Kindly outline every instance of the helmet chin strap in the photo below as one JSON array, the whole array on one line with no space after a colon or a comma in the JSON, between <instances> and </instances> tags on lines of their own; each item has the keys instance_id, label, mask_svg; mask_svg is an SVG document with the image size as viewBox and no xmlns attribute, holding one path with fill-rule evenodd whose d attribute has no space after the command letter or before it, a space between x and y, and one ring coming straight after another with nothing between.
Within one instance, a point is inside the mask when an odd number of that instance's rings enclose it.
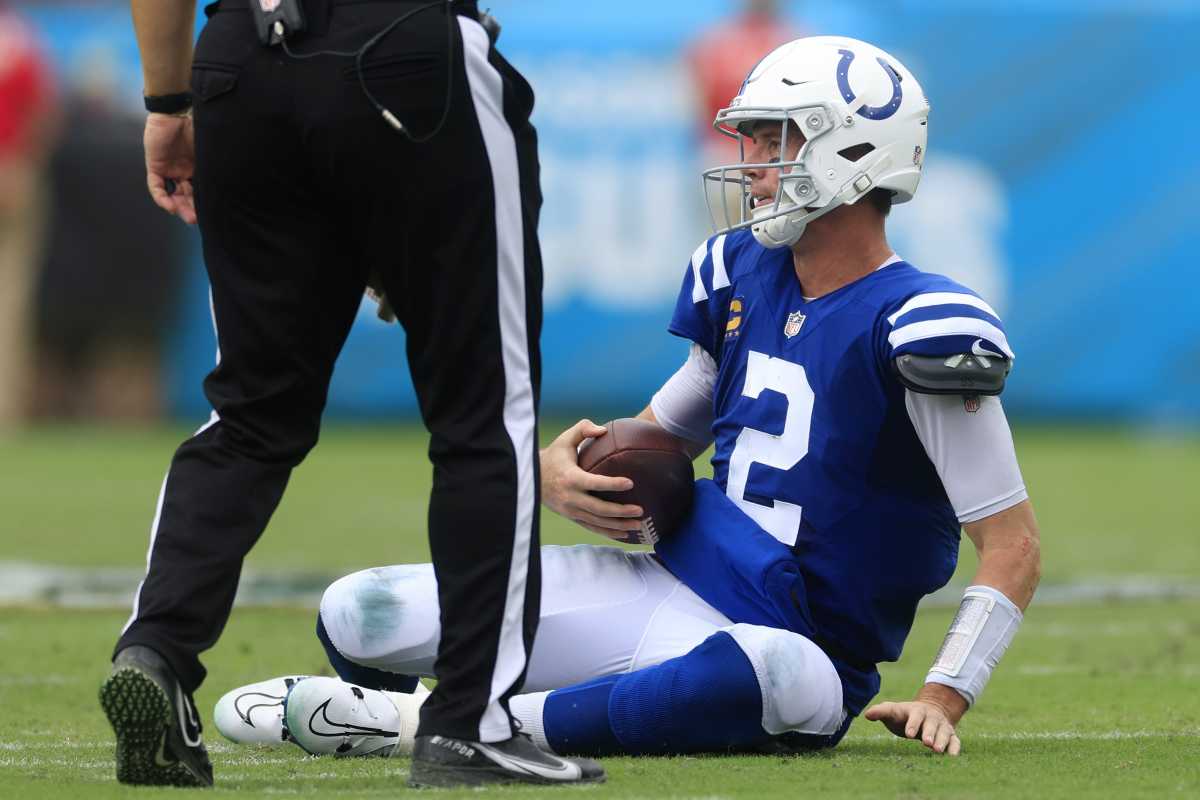
<instances>
[{"instance_id":1,"label":"helmet chin strap","mask_svg":"<svg viewBox=\"0 0 1200 800\"><path fill-rule=\"evenodd\" d=\"M789 247L801 238L807 226L807 221L801 209L771 218L751 226L752 233L759 244L768 249L775 249Z\"/></svg>"},{"instance_id":2,"label":"helmet chin strap","mask_svg":"<svg viewBox=\"0 0 1200 800\"><path fill-rule=\"evenodd\" d=\"M803 235L809 222L827 213L842 204L836 199L829 204L813 211L808 211L793 203L789 205L794 209L756 223L751 226L752 233L759 244L768 249L776 249L793 246Z\"/></svg>"},{"instance_id":3,"label":"helmet chin strap","mask_svg":"<svg viewBox=\"0 0 1200 800\"><path fill-rule=\"evenodd\" d=\"M752 233L760 245L769 249L789 247L797 242L805 232L808 223L844 204L855 202L862 197L876 185L879 177L892 166L891 154L885 154L867 170L846 183L841 192L835 195L829 203L813 211L806 211L790 193L786 195L790 202L777 210L773 207L763 207L765 219L754 223L751 227ZM865 188L858 188L857 183L865 177L867 181Z\"/></svg>"}]
</instances>

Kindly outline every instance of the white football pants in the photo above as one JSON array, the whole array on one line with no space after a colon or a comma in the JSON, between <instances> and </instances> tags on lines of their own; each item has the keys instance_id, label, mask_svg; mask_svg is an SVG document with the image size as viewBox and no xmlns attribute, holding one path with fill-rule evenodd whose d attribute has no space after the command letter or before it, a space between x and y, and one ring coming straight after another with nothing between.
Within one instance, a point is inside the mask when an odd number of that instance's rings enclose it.
<instances>
[{"instance_id":1,"label":"white football pants","mask_svg":"<svg viewBox=\"0 0 1200 800\"><path fill-rule=\"evenodd\" d=\"M538 692L561 688L602 676L631 672L685 654L716 632L726 630L749 657L763 692L763 727L772 735L792 730L817 734L833 734L843 721L841 684L828 657L811 640L790 631L732 622L667 571L649 552L599 546L543 547L541 616L523 692ZM339 579L325 591L319 612L332 643L349 661L394 673L432 677L440 631L436 581L430 563L372 568Z\"/></svg>"}]
</instances>

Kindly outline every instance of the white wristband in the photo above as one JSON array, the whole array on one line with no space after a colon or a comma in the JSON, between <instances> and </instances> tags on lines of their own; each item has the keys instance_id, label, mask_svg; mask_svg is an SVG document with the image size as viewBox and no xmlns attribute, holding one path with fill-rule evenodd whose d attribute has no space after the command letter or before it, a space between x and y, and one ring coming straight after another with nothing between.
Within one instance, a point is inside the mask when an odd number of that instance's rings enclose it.
<instances>
[{"instance_id":1,"label":"white wristband","mask_svg":"<svg viewBox=\"0 0 1200 800\"><path fill-rule=\"evenodd\" d=\"M957 613L925 682L945 685L957 690L972 706L978 699L994 668L1009 645L1023 618L1021 611L1000 591L986 585L975 585L967 588Z\"/></svg>"}]
</instances>

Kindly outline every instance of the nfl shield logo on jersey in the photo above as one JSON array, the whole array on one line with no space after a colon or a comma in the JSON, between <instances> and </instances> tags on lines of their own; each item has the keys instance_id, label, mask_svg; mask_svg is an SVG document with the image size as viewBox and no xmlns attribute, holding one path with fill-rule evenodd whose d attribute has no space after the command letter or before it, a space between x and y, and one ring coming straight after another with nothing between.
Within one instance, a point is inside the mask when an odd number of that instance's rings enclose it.
<instances>
[{"instance_id":1,"label":"nfl shield logo on jersey","mask_svg":"<svg viewBox=\"0 0 1200 800\"><path fill-rule=\"evenodd\" d=\"M259 5L264 13L269 13L275 10L279 7L281 0L259 0Z\"/></svg>"},{"instance_id":2,"label":"nfl shield logo on jersey","mask_svg":"<svg viewBox=\"0 0 1200 800\"><path fill-rule=\"evenodd\" d=\"M806 316L798 311L789 313L783 330L786 338L791 338L798 334L806 318Z\"/></svg>"}]
</instances>

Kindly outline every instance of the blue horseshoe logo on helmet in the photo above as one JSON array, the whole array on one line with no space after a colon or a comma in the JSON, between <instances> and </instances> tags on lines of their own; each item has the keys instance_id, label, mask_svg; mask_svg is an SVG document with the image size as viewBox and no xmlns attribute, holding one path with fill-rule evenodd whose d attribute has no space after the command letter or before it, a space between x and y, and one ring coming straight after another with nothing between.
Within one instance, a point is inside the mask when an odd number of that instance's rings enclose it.
<instances>
[{"instance_id":1,"label":"blue horseshoe logo on helmet","mask_svg":"<svg viewBox=\"0 0 1200 800\"><path fill-rule=\"evenodd\" d=\"M894 115L900 106L903 96L900 77L894 68L881 57L876 59L890 79L893 87L891 99L883 106L874 107L865 105L858 109L857 114L865 118L878 121L887 119ZM853 102L856 96L849 84L848 75L849 66L855 58L855 53L849 50L842 49L838 52L843 56L837 67L837 83L843 99L848 104Z\"/></svg>"}]
</instances>

